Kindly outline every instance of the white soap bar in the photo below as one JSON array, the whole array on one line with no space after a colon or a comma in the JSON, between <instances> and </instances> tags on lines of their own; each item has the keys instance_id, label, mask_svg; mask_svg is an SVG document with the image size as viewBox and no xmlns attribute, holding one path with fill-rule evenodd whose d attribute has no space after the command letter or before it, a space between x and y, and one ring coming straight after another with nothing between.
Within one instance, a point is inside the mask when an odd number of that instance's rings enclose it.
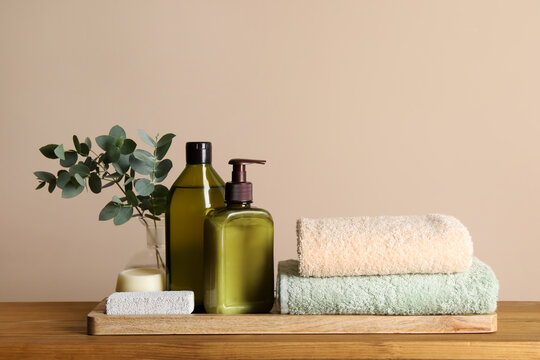
<instances>
[{"instance_id":1,"label":"white soap bar","mask_svg":"<svg viewBox=\"0 0 540 360\"><path fill-rule=\"evenodd\" d=\"M182 314L191 314L194 309L194 295L193 291L155 291L153 292L118 292L114 293L107 298L106 305L106 315L159 315Z\"/></svg>"},{"instance_id":2,"label":"white soap bar","mask_svg":"<svg viewBox=\"0 0 540 360\"><path fill-rule=\"evenodd\" d=\"M163 291L166 289L165 280L165 273L163 270L155 268L133 268L127 269L119 273L117 280L116 291L119 292L140 292L159 291Z\"/></svg>"}]
</instances>

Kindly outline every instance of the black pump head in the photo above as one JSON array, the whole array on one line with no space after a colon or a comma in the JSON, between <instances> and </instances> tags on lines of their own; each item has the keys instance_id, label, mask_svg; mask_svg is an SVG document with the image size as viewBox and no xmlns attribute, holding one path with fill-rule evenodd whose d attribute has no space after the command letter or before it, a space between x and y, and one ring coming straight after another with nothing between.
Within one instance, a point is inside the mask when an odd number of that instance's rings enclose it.
<instances>
[{"instance_id":1,"label":"black pump head","mask_svg":"<svg viewBox=\"0 0 540 360\"><path fill-rule=\"evenodd\" d=\"M266 160L237 159L231 159L228 163L233 165L232 177L232 181L226 183L226 187L225 198L226 202L252 202L253 198L252 193L252 183L246 181L247 178L245 166L251 164L265 164Z\"/></svg>"}]
</instances>

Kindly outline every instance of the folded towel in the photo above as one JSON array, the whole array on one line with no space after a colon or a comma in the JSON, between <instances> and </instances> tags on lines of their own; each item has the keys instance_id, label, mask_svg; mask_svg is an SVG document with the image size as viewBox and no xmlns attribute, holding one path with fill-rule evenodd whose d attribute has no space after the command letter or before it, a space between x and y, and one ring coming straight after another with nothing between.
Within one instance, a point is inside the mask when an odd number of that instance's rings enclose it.
<instances>
[{"instance_id":1,"label":"folded towel","mask_svg":"<svg viewBox=\"0 0 540 360\"><path fill-rule=\"evenodd\" d=\"M281 313L296 314L361 314L386 315L470 314L478 314L495 312L497 304L498 282L494 273L489 266L474 258L471 268L465 272L450 274L415 274L359 276L349 277L300 277L298 271L298 260L289 260L280 262L278 268L278 301Z\"/></svg>"},{"instance_id":2,"label":"folded towel","mask_svg":"<svg viewBox=\"0 0 540 360\"><path fill-rule=\"evenodd\" d=\"M473 245L468 229L456 218L444 215L424 215L422 216L394 216L331 218L314 219L302 218L297 221L298 251L301 275L322 277L331 276L374 275L412 273L449 273L466 271L472 263Z\"/></svg>"},{"instance_id":3,"label":"folded towel","mask_svg":"<svg viewBox=\"0 0 540 360\"><path fill-rule=\"evenodd\" d=\"M154 291L152 292L118 292L114 293L107 298L106 305L106 315L158 315L181 314L191 314L194 309L194 295L193 291Z\"/></svg>"}]
</instances>

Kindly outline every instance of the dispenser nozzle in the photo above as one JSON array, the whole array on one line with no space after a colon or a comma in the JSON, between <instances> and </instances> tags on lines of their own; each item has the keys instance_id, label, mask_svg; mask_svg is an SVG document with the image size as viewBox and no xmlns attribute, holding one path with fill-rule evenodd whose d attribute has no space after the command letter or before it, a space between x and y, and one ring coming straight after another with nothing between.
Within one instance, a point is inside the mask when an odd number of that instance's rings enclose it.
<instances>
[{"instance_id":1,"label":"dispenser nozzle","mask_svg":"<svg viewBox=\"0 0 540 360\"><path fill-rule=\"evenodd\" d=\"M233 165L232 177L232 181L226 184L226 192L225 197L227 202L252 202L252 184L247 181L246 170L245 166L251 164L265 164L267 160L238 159L230 159L229 164Z\"/></svg>"},{"instance_id":2,"label":"dispenser nozzle","mask_svg":"<svg viewBox=\"0 0 540 360\"><path fill-rule=\"evenodd\" d=\"M246 170L245 165L252 164L265 164L266 160L239 159L238 159L230 159L229 164L233 165L232 180L233 183L246 182Z\"/></svg>"}]
</instances>

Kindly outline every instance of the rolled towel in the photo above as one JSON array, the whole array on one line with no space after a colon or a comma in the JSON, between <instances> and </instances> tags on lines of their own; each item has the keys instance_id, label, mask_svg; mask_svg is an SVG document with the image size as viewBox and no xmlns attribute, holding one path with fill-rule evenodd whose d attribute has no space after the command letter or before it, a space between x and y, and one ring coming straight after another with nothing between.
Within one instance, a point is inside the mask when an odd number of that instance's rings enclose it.
<instances>
[{"instance_id":1,"label":"rolled towel","mask_svg":"<svg viewBox=\"0 0 540 360\"><path fill-rule=\"evenodd\" d=\"M467 228L458 220L451 216L433 214L420 216L395 216L328 218L316 219L302 218L297 221L298 252L301 275L322 277L333 276L373 275L412 273L449 273L466 271L472 264L473 244Z\"/></svg>"},{"instance_id":2,"label":"rolled towel","mask_svg":"<svg viewBox=\"0 0 540 360\"><path fill-rule=\"evenodd\" d=\"M182 314L191 314L194 309L194 295L193 291L155 291L153 292L118 292L114 293L107 298L106 305L106 315L159 315Z\"/></svg>"},{"instance_id":3,"label":"rolled towel","mask_svg":"<svg viewBox=\"0 0 540 360\"><path fill-rule=\"evenodd\" d=\"M340 277L310 278L299 276L297 260L281 261L278 266L278 279L277 298L281 314L359 314L382 315L423 315L446 314L479 314L495 312L497 306L498 284L497 278L491 268L474 257L472 265L466 272L449 274L413 274Z\"/></svg>"}]
</instances>

